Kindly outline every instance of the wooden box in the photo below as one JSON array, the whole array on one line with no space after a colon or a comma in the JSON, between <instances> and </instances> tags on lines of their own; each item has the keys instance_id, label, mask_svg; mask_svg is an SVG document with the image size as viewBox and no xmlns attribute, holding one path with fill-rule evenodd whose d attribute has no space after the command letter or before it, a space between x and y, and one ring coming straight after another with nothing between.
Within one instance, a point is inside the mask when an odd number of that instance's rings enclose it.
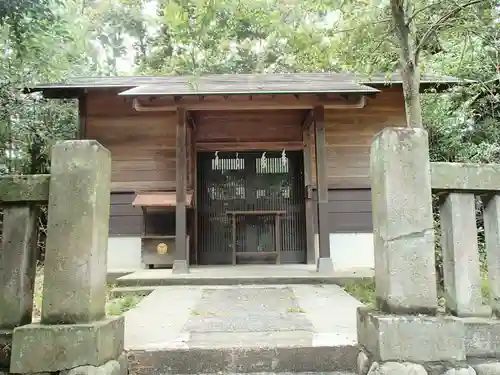
<instances>
[{"instance_id":1,"label":"wooden box","mask_svg":"<svg viewBox=\"0 0 500 375\"><path fill-rule=\"evenodd\" d=\"M142 256L142 262L147 268L162 267L172 267L175 257L176 248L175 243L175 235L171 235L165 236L159 235L143 236L141 240ZM187 244L187 248L189 248L189 236L186 237Z\"/></svg>"}]
</instances>

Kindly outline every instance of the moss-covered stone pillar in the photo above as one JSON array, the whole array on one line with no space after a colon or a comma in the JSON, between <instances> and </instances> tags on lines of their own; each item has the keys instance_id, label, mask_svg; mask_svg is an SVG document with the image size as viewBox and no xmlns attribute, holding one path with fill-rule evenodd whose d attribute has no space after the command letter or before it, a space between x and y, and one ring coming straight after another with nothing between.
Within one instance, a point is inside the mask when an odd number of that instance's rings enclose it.
<instances>
[{"instance_id":1,"label":"moss-covered stone pillar","mask_svg":"<svg viewBox=\"0 0 500 375\"><path fill-rule=\"evenodd\" d=\"M33 373L66 371L85 366L79 373L91 371L94 367L113 368L117 366L104 366L107 362L116 361L123 354L124 322L123 317L110 319L105 316L108 231L111 169L111 156L108 150L94 140L60 142L53 148L48 213L48 228L44 275L44 285L41 324L32 324L14 329L10 371L14 373Z\"/></svg>"}]
</instances>

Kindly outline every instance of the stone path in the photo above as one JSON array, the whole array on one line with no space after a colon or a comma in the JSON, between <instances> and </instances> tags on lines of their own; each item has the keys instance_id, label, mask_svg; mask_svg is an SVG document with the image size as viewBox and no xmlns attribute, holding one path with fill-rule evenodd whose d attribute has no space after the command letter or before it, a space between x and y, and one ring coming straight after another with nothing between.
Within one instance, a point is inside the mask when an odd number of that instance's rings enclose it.
<instances>
[{"instance_id":1,"label":"stone path","mask_svg":"<svg viewBox=\"0 0 500 375\"><path fill-rule=\"evenodd\" d=\"M127 349L137 349L141 350L173 348L255 346L303 345L322 346L351 345L356 344L356 308L362 304L343 291L341 287L334 285L284 285L262 286L212 286L208 287L184 286L158 287L134 309L126 313L125 345Z\"/></svg>"}]
</instances>

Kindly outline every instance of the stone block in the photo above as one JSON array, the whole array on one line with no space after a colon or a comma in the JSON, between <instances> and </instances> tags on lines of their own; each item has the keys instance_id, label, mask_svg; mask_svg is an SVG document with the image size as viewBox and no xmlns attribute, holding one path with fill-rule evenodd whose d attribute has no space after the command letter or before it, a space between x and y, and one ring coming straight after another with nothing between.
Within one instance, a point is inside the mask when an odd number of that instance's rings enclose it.
<instances>
[{"instance_id":1,"label":"stone block","mask_svg":"<svg viewBox=\"0 0 500 375\"><path fill-rule=\"evenodd\" d=\"M32 324L14 329L10 372L16 373L27 373L52 372L66 370L81 366L100 366L108 361L117 359L123 353L124 333L124 317L120 317L88 323L69 325L54 325Z\"/></svg>"},{"instance_id":2,"label":"stone block","mask_svg":"<svg viewBox=\"0 0 500 375\"><path fill-rule=\"evenodd\" d=\"M327 275L329 274L333 274L334 270L333 262L332 258L318 258L317 263L317 271L318 273Z\"/></svg>"},{"instance_id":3,"label":"stone block","mask_svg":"<svg viewBox=\"0 0 500 375\"><path fill-rule=\"evenodd\" d=\"M10 365L11 352L12 340L12 330L0 330L0 369L4 368L8 369Z\"/></svg>"},{"instance_id":4,"label":"stone block","mask_svg":"<svg viewBox=\"0 0 500 375\"><path fill-rule=\"evenodd\" d=\"M476 363L472 363L471 365L474 369L475 370L477 375L500 375L500 362L490 361L491 362Z\"/></svg>"},{"instance_id":5,"label":"stone block","mask_svg":"<svg viewBox=\"0 0 500 375\"><path fill-rule=\"evenodd\" d=\"M61 371L59 375L126 375L123 371L122 364L116 360L112 360L107 362L101 366L81 366L74 368L70 370Z\"/></svg>"},{"instance_id":6,"label":"stone block","mask_svg":"<svg viewBox=\"0 0 500 375\"><path fill-rule=\"evenodd\" d=\"M451 317L409 316L387 315L369 310L365 308L359 308L357 313L358 343L368 351L375 361L396 361L421 362L444 361L465 361L465 328L463 323L459 318Z\"/></svg>"},{"instance_id":7,"label":"stone block","mask_svg":"<svg viewBox=\"0 0 500 375\"><path fill-rule=\"evenodd\" d=\"M496 317L500 318L500 194L496 194L484 201L484 213L483 211L486 248L488 252L487 260L488 264L488 283L490 299L490 305Z\"/></svg>"},{"instance_id":8,"label":"stone block","mask_svg":"<svg viewBox=\"0 0 500 375\"><path fill-rule=\"evenodd\" d=\"M447 370L443 375L476 375L476 372L472 367L468 366L469 367L459 368L452 368Z\"/></svg>"},{"instance_id":9,"label":"stone block","mask_svg":"<svg viewBox=\"0 0 500 375\"><path fill-rule=\"evenodd\" d=\"M375 258L375 274L377 301L380 309L387 312L406 313L435 313L437 306L437 292L435 282L435 266L434 237L429 154L427 134L424 129L396 128L386 128L376 135L372 143L370 159L371 167L374 246Z\"/></svg>"},{"instance_id":10,"label":"stone block","mask_svg":"<svg viewBox=\"0 0 500 375\"><path fill-rule=\"evenodd\" d=\"M431 165L431 177L433 190L442 191L457 190L480 193L497 191L500 184L500 164L483 164L459 163L433 162Z\"/></svg>"},{"instance_id":11,"label":"stone block","mask_svg":"<svg viewBox=\"0 0 500 375\"><path fill-rule=\"evenodd\" d=\"M48 234L46 246L44 277L44 293L41 322L45 324L63 324L82 323L102 319L105 314L107 260L107 248L110 201L111 157L109 151L95 141L67 141L56 144L53 149L52 156L48 221Z\"/></svg>"},{"instance_id":12,"label":"stone block","mask_svg":"<svg viewBox=\"0 0 500 375\"><path fill-rule=\"evenodd\" d=\"M466 352L468 357L500 357L500 321L486 318L465 318L463 319L465 326L465 344Z\"/></svg>"},{"instance_id":13,"label":"stone block","mask_svg":"<svg viewBox=\"0 0 500 375\"><path fill-rule=\"evenodd\" d=\"M17 326L31 323L32 319L33 298L36 269L38 215L39 210L36 206L11 204L3 207L3 223L2 242L0 252L0 329L12 329Z\"/></svg>"},{"instance_id":14,"label":"stone block","mask_svg":"<svg viewBox=\"0 0 500 375\"><path fill-rule=\"evenodd\" d=\"M449 193L440 206L441 228L441 243L443 255L444 282L447 307L455 314L461 317L472 316L491 315L491 310L485 311L482 305L482 298L479 254L477 236L475 204L475 195L468 193Z\"/></svg>"},{"instance_id":15,"label":"stone block","mask_svg":"<svg viewBox=\"0 0 500 375\"><path fill-rule=\"evenodd\" d=\"M427 375L427 372L423 366L419 364L412 363L408 363L388 362L381 364L374 362L369 370L368 375Z\"/></svg>"}]
</instances>

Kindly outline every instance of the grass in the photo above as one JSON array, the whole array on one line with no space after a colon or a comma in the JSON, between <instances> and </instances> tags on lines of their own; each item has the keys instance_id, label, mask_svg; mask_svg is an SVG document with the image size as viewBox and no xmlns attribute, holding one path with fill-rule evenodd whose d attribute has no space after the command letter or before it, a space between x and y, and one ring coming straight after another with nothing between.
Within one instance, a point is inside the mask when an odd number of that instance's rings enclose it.
<instances>
[{"instance_id":1,"label":"grass","mask_svg":"<svg viewBox=\"0 0 500 375\"><path fill-rule=\"evenodd\" d=\"M374 281L365 281L359 280L361 281L349 281L345 283L344 288L345 291L360 301L365 305L369 307L374 308L376 305L375 284Z\"/></svg>"},{"instance_id":2,"label":"grass","mask_svg":"<svg viewBox=\"0 0 500 375\"><path fill-rule=\"evenodd\" d=\"M287 311L290 313L305 313L305 310L301 309L303 308L297 307L292 307L287 309Z\"/></svg>"},{"instance_id":3,"label":"grass","mask_svg":"<svg viewBox=\"0 0 500 375\"><path fill-rule=\"evenodd\" d=\"M127 295L117 298L110 298L109 292L113 287L112 285L108 285L107 291L108 291L106 302L106 312L107 316L118 316L134 308L145 296L131 295ZM38 267L37 269L35 281L33 311L33 316L32 318L33 322L39 322L41 317L42 298L43 290L43 267Z\"/></svg>"},{"instance_id":4,"label":"grass","mask_svg":"<svg viewBox=\"0 0 500 375\"><path fill-rule=\"evenodd\" d=\"M344 290L367 306L367 307L374 308L376 307L376 300L375 285L374 281L348 281L344 286ZM488 281L487 274L483 273L482 278L482 285L481 285L483 300L483 304L489 305L489 294ZM444 295L444 291L440 288L438 290L438 296L440 298Z\"/></svg>"}]
</instances>

